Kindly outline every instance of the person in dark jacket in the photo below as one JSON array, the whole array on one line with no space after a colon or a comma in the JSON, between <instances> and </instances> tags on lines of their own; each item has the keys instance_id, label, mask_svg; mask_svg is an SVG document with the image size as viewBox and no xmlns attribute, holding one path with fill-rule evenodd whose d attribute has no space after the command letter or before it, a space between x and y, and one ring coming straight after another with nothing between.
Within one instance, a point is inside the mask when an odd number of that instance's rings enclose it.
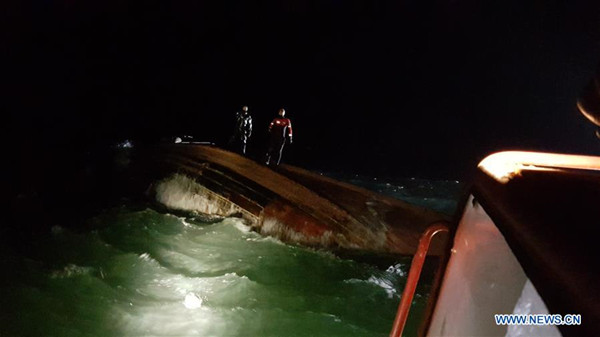
<instances>
[{"instance_id":1,"label":"person in dark jacket","mask_svg":"<svg viewBox=\"0 0 600 337\"><path fill-rule=\"evenodd\" d=\"M230 142L235 149L240 151L244 156L246 152L246 147L250 137L252 133L252 118L248 110L248 106L243 106L241 112L236 112L236 123L233 135Z\"/></svg>"},{"instance_id":2,"label":"person in dark jacket","mask_svg":"<svg viewBox=\"0 0 600 337\"><path fill-rule=\"evenodd\" d=\"M282 155L282 153L287 137L291 145L293 138L291 120L285 117L285 111L283 108L279 110L279 117L277 117L270 123L269 128L270 137L269 146L266 156L266 165L279 165Z\"/></svg>"}]
</instances>

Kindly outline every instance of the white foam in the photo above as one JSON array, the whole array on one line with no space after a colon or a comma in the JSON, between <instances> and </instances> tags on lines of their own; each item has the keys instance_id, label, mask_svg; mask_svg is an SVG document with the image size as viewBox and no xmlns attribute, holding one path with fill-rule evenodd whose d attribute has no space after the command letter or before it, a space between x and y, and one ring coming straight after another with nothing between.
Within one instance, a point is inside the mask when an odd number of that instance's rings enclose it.
<instances>
[{"instance_id":1,"label":"white foam","mask_svg":"<svg viewBox=\"0 0 600 337\"><path fill-rule=\"evenodd\" d=\"M404 277L408 274L407 273L404 269L406 267L402 264L395 264L397 265L393 265L387 268L386 272L397 275L403 277Z\"/></svg>"},{"instance_id":2,"label":"white foam","mask_svg":"<svg viewBox=\"0 0 600 337\"><path fill-rule=\"evenodd\" d=\"M186 294L186 295L183 303L186 308L191 309L197 309L201 307L202 305L203 300L194 293L190 292Z\"/></svg>"},{"instance_id":3,"label":"white foam","mask_svg":"<svg viewBox=\"0 0 600 337\"><path fill-rule=\"evenodd\" d=\"M155 197L158 202L172 209L203 213L213 215L226 216L240 211L240 208L228 200L207 189L188 176L181 174L174 174L158 183L155 189L156 193Z\"/></svg>"},{"instance_id":4,"label":"white foam","mask_svg":"<svg viewBox=\"0 0 600 337\"><path fill-rule=\"evenodd\" d=\"M291 242L312 245L317 245L321 247L327 247L332 246L335 241L335 235L330 231L326 231L321 235L317 237L310 237L295 231L279 221L275 218L270 217L266 217L263 221L260 231L262 235L269 235L287 242Z\"/></svg>"},{"instance_id":5,"label":"white foam","mask_svg":"<svg viewBox=\"0 0 600 337\"><path fill-rule=\"evenodd\" d=\"M92 267L88 267L78 266L74 264L69 264L66 266L61 270L57 270L52 272L50 276L53 278L67 278L75 276L89 274L94 270Z\"/></svg>"},{"instance_id":6,"label":"white foam","mask_svg":"<svg viewBox=\"0 0 600 337\"><path fill-rule=\"evenodd\" d=\"M372 275L367 280L357 279L352 279L344 280L344 283L353 284L358 284L362 283L367 284L372 284L377 286L383 289L387 293L388 298L392 298L399 295L398 292L394 286L393 282L389 279L385 277L379 277Z\"/></svg>"},{"instance_id":7,"label":"white foam","mask_svg":"<svg viewBox=\"0 0 600 337\"><path fill-rule=\"evenodd\" d=\"M367 281L367 282L372 283L384 289L388 296L388 298L392 298L397 292L393 285L391 281L385 278L380 278L373 276L371 276Z\"/></svg>"},{"instance_id":8,"label":"white foam","mask_svg":"<svg viewBox=\"0 0 600 337\"><path fill-rule=\"evenodd\" d=\"M146 261L151 261L153 260L149 253L144 253L139 255L139 258Z\"/></svg>"},{"instance_id":9,"label":"white foam","mask_svg":"<svg viewBox=\"0 0 600 337\"><path fill-rule=\"evenodd\" d=\"M227 224L231 224L235 228L241 232L245 234L250 233L251 231L251 227L246 225L243 219L237 218L227 218L222 221L222 223Z\"/></svg>"}]
</instances>

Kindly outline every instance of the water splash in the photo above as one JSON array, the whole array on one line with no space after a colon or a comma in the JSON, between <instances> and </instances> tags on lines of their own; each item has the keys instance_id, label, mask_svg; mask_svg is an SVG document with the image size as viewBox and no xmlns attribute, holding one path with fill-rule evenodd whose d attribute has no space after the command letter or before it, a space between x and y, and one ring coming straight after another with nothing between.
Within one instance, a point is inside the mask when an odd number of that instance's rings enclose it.
<instances>
[{"instance_id":1,"label":"water splash","mask_svg":"<svg viewBox=\"0 0 600 337\"><path fill-rule=\"evenodd\" d=\"M188 309L197 309L201 307L202 305L202 299L192 292L186 294L183 304Z\"/></svg>"},{"instance_id":2,"label":"water splash","mask_svg":"<svg viewBox=\"0 0 600 337\"><path fill-rule=\"evenodd\" d=\"M243 209L226 199L197 183L194 179L182 174L175 174L157 183L155 190L155 197L158 202L173 210L180 210L222 216L227 216L238 213L243 212Z\"/></svg>"},{"instance_id":3,"label":"water splash","mask_svg":"<svg viewBox=\"0 0 600 337\"><path fill-rule=\"evenodd\" d=\"M56 227L38 246L40 250L27 256L10 255L0 261L0 268L11 271L0 285L0 293L4 307L14 309L0 315L0 326L3 334L14 336L121 336L125 335L152 336L281 336L285 335L338 336L386 336L394 316L403 276L397 272L404 267L398 266L392 271L381 270L375 266L340 258L330 253L285 244L273 238L266 238L249 230L240 219L230 218L214 223L192 223L188 218L159 213L151 209L133 210L125 208L105 212L92 220L98 230L79 233ZM416 326L417 322L409 322L409 326Z\"/></svg>"}]
</instances>

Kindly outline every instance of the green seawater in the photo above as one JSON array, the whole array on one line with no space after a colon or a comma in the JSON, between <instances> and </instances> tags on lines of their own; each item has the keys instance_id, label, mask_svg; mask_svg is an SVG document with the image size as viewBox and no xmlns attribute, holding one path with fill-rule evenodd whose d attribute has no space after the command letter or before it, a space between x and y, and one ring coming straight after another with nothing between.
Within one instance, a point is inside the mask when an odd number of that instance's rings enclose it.
<instances>
[{"instance_id":1,"label":"green seawater","mask_svg":"<svg viewBox=\"0 0 600 337\"><path fill-rule=\"evenodd\" d=\"M76 232L57 226L44 239L30 243L31 249L24 253L4 247L0 248L2 277L0 284L0 336L309 336L388 336L411 259L397 260L388 267L339 257L327 252L286 244L250 231L238 219L230 218L214 223L199 223L185 218L152 210L123 207L109 210L89 220L92 230ZM405 335L414 335L427 297L417 293Z\"/></svg>"}]
</instances>

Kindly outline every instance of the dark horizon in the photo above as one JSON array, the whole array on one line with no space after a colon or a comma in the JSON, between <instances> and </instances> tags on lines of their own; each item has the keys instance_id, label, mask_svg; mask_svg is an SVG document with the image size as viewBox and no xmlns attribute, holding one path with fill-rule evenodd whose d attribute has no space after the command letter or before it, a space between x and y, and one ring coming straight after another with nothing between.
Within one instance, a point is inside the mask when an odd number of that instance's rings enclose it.
<instances>
[{"instance_id":1,"label":"dark horizon","mask_svg":"<svg viewBox=\"0 0 600 337\"><path fill-rule=\"evenodd\" d=\"M488 153L511 149L594 154L600 153L593 126L578 113L574 102L592 76L600 56L600 6L589 3L470 1L404 1L388 2L294 1L270 5L251 5L243 1L227 4L112 1L92 4L63 1L6 4L4 100L8 104L10 137L19 143L12 156L27 161L34 151L83 151L87 147L128 139L151 139L186 134L224 146L232 131L234 113L247 104L255 119L250 153L258 158L264 152L268 122L284 106L294 125L294 145L285 147L284 162L314 169L388 176L461 179Z\"/></svg>"}]
</instances>

